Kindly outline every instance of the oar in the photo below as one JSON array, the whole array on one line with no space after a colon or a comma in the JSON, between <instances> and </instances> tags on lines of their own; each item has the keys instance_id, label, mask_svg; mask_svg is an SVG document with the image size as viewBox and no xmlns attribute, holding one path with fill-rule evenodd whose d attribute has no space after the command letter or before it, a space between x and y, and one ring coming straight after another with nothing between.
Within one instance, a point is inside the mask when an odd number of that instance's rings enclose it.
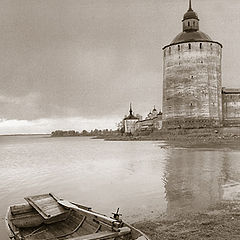
<instances>
[{"instance_id":1,"label":"oar","mask_svg":"<svg viewBox=\"0 0 240 240\"><path fill-rule=\"evenodd\" d=\"M116 224L113 224L118 222L118 221L114 219L108 217L101 214L90 211L83 209L80 208L66 200L57 200L57 201L60 205L69 209L71 209L75 210L79 212L83 215L86 216L86 215L89 216L94 217L92 218L97 219L104 222L105 223L111 224L112 226Z\"/></svg>"}]
</instances>

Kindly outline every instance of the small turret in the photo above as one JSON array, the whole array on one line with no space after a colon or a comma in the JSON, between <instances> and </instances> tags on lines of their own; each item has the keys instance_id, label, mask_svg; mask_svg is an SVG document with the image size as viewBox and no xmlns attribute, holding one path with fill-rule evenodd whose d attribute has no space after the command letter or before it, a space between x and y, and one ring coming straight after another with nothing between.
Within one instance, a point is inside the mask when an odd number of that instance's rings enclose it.
<instances>
[{"instance_id":1,"label":"small turret","mask_svg":"<svg viewBox=\"0 0 240 240\"><path fill-rule=\"evenodd\" d=\"M183 23L183 31L187 32L194 31L198 31L199 29L199 21L197 13L195 13L192 9L192 7L191 0L189 0L189 8L187 12L185 13L182 21Z\"/></svg>"}]
</instances>

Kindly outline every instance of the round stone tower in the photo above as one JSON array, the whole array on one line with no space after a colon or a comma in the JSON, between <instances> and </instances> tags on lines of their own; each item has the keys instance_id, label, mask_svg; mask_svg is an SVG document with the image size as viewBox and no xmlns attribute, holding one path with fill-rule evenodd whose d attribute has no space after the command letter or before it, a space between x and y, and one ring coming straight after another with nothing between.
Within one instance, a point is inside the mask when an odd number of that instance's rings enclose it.
<instances>
[{"instance_id":1,"label":"round stone tower","mask_svg":"<svg viewBox=\"0 0 240 240\"><path fill-rule=\"evenodd\" d=\"M208 35L199 30L199 19L197 15L192 9L191 0L189 0L189 9L184 15L182 22L184 31L177 35L171 43L163 48L164 71L163 76L163 127L168 129L183 128L193 128L216 127L221 125L222 117L222 110L221 93L222 89L221 72L222 44L212 40Z\"/></svg>"}]
</instances>

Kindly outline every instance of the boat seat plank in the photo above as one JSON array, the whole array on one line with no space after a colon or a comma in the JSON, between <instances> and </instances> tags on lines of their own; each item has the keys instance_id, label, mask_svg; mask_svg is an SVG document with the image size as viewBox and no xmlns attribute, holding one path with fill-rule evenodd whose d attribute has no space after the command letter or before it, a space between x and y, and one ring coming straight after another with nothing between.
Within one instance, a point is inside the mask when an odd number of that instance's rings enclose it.
<instances>
[{"instance_id":1,"label":"boat seat plank","mask_svg":"<svg viewBox=\"0 0 240 240\"><path fill-rule=\"evenodd\" d=\"M51 218L55 217L62 214L66 213L67 211L65 208L58 204L58 202L49 194L45 194L43 195L39 195L27 197L25 199L43 218L47 220Z\"/></svg>"},{"instance_id":2,"label":"boat seat plank","mask_svg":"<svg viewBox=\"0 0 240 240\"><path fill-rule=\"evenodd\" d=\"M33 209L29 204L18 204L16 205L10 206L10 208L12 215L17 215L19 214L31 212Z\"/></svg>"},{"instance_id":3,"label":"boat seat plank","mask_svg":"<svg viewBox=\"0 0 240 240\"><path fill-rule=\"evenodd\" d=\"M117 232L113 232L107 231L95 233L83 236L73 238L70 240L99 240L110 239L122 236L130 233L131 232L130 228L126 227L125 227L118 229L121 231Z\"/></svg>"},{"instance_id":4,"label":"boat seat plank","mask_svg":"<svg viewBox=\"0 0 240 240\"><path fill-rule=\"evenodd\" d=\"M95 233L83 236L73 238L70 240L90 240L103 239L107 239L116 237L119 235L115 232L101 232L99 233Z\"/></svg>"}]
</instances>

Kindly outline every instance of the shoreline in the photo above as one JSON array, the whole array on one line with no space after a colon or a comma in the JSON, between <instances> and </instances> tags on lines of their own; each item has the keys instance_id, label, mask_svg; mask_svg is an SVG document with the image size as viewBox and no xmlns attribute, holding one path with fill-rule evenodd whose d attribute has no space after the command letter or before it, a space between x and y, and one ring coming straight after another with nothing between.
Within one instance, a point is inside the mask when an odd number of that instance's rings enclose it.
<instances>
[{"instance_id":1,"label":"shoreline","mask_svg":"<svg viewBox=\"0 0 240 240\"><path fill-rule=\"evenodd\" d=\"M138 133L131 136L121 135L117 135L113 136L109 135L105 136L97 136L92 139L103 139L106 141L165 141L172 145L180 146L189 147L197 145L209 145L214 144L212 145L220 144L222 145L227 144L225 145L234 144L232 145L240 144L240 128L221 128L217 129L184 129L178 130L180 129L165 131L154 131L147 135L147 134Z\"/></svg>"},{"instance_id":2,"label":"shoreline","mask_svg":"<svg viewBox=\"0 0 240 240\"><path fill-rule=\"evenodd\" d=\"M219 240L228 239L239 239L240 233L240 201L222 201L215 205L210 207L206 210L193 213L188 213L170 216L160 216L152 220L147 220L134 223L133 225L138 228L142 231L153 240L158 240L167 239L165 240L182 239L190 240L201 239L203 240L208 239L221 239Z\"/></svg>"},{"instance_id":3,"label":"shoreline","mask_svg":"<svg viewBox=\"0 0 240 240\"><path fill-rule=\"evenodd\" d=\"M210 129L210 131L207 129L199 131L195 129L189 133L185 133L177 131L161 132L160 131L154 132L148 135L137 135L129 136L117 134L98 135L84 136L83 135L77 136L52 136L49 134L22 134L4 135L0 135L1 136L12 137L37 136L51 138L67 138L88 137L92 139L92 140L99 139L106 141L148 141L165 142L167 146L162 146L163 148L172 147L182 147L186 148L197 147L210 148L214 149L218 147L233 149L240 149L240 134L228 133L224 133L220 131L216 133L214 129Z\"/></svg>"}]
</instances>

